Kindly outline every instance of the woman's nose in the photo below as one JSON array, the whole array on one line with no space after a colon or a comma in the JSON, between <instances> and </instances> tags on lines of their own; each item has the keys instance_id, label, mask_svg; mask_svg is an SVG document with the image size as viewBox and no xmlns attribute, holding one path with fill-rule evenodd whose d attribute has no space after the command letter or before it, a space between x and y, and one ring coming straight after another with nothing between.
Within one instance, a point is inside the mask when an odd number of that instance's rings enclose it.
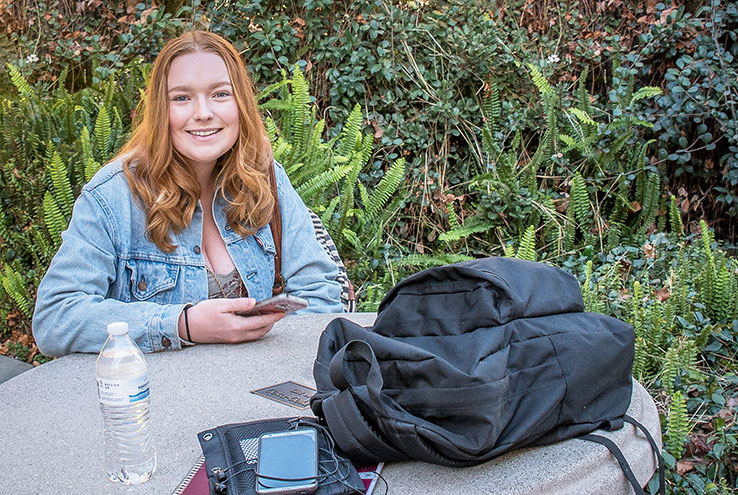
<instances>
[{"instance_id":1,"label":"woman's nose","mask_svg":"<svg viewBox=\"0 0 738 495\"><path fill-rule=\"evenodd\" d=\"M211 119L213 115L209 99L206 97L200 97L195 99L195 109L193 117L197 120L206 120Z\"/></svg>"}]
</instances>

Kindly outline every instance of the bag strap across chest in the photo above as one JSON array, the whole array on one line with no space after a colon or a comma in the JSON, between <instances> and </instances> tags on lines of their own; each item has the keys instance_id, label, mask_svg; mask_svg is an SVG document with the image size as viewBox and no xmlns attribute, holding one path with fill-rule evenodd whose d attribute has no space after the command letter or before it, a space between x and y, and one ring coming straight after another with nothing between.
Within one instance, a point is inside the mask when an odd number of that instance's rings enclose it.
<instances>
[{"instance_id":1,"label":"bag strap across chest","mask_svg":"<svg viewBox=\"0 0 738 495\"><path fill-rule=\"evenodd\" d=\"M273 296L283 292L285 287L284 280L281 274L281 248L282 226L276 182L275 167L273 163L270 168L271 189L274 200L273 214L270 222L270 226L274 242L275 248L274 264L275 268L275 278L272 290Z\"/></svg>"}]
</instances>

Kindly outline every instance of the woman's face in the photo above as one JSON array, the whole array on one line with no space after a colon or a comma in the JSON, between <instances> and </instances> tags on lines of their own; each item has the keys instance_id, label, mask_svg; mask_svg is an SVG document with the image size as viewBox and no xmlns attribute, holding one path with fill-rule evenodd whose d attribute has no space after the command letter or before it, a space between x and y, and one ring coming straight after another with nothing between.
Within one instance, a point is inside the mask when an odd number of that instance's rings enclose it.
<instances>
[{"instance_id":1,"label":"woman's face","mask_svg":"<svg viewBox=\"0 0 738 495\"><path fill-rule=\"evenodd\" d=\"M171 141L173 146L197 172L208 172L212 170L218 158L229 150L235 143L239 134L239 113L226 65L219 55L207 52L193 52L176 57L172 60L168 75L169 119Z\"/></svg>"}]
</instances>

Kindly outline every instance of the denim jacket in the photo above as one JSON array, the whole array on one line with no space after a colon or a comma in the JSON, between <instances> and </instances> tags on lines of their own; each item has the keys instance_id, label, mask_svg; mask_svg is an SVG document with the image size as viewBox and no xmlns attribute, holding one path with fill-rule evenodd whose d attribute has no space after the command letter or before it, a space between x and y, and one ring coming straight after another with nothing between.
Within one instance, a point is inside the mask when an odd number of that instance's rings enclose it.
<instances>
[{"instance_id":1,"label":"denim jacket","mask_svg":"<svg viewBox=\"0 0 738 495\"><path fill-rule=\"evenodd\" d=\"M38 348L46 355L57 356L75 352L99 352L107 336L106 324L116 321L128 321L131 336L145 353L182 348L177 328L179 316L185 306L208 298L207 274L201 248L203 210L198 202L191 224L178 234L169 234L177 248L169 254L161 250L146 236L146 213L132 195L122 168L122 160L116 160L103 167L83 189L75 204L69 227L62 235L62 244L39 287L32 325ZM307 299L310 305L303 313L342 312L337 267L317 241L308 211L289 181L283 168L279 165L275 167L282 224L282 274L285 281L285 292ZM224 198L217 192L213 204L213 215L227 249L251 297L259 300L270 296L274 277L274 242L269 225L244 238L231 229L226 219Z\"/></svg>"}]
</instances>

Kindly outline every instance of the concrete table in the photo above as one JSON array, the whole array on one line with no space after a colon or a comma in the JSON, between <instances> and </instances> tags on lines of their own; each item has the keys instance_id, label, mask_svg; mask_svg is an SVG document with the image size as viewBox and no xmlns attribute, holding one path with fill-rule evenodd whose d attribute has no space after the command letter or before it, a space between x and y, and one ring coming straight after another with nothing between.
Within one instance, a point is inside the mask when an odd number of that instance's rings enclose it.
<instances>
[{"instance_id":1,"label":"concrete table","mask_svg":"<svg viewBox=\"0 0 738 495\"><path fill-rule=\"evenodd\" d=\"M337 314L285 317L263 340L239 345L199 345L179 351L147 355L149 371L154 439L158 457L158 470L148 483L131 487L114 484L104 475L102 418L97 400L93 355L71 355L34 368L0 385L0 494L170 494L202 453L195 434L218 425L267 418L311 415L310 410L302 411L253 394L249 391L289 380L313 386L312 366L320 333ZM603 446L581 440L570 440L553 445L516 451L474 468L455 469L417 462L387 464L383 473L392 495L461 494L622 494L633 493L613 456ZM655 470L653 455L645 438L627 423L622 430L604 434L619 445L639 481L645 486ZM652 399L636 382L629 414L643 423L660 443L659 419ZM376 314L344 314L361 325L372 325Z\"/></svg>"}]
</instances>

